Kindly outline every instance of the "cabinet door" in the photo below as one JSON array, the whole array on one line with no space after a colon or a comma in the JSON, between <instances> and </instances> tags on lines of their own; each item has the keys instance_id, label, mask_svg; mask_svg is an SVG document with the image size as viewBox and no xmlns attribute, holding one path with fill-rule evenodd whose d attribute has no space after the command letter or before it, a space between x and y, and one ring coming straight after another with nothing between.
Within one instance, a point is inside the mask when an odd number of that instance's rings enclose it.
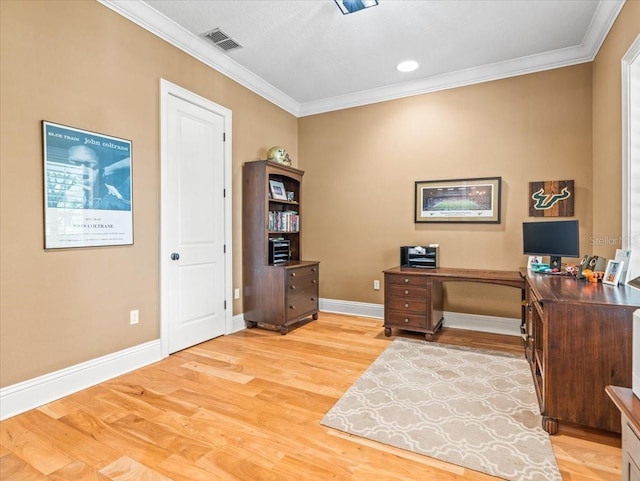
<instances>
[{"instance_id":1,"label":"cabinet door","mask_svg":"<svg viewBox=\"0 0 640 481\"><path fill-rule=\"evenodd\" d=\"M545 394L546 390L545 347L546 346L544 325L545 321L543 306L533 291L528 288L527 295L527 342L525 347L528 360L530 362L541 412L544 416L546 413L546 398Z\"/></svg>"},{"instance_id":2,"label":"cabinet door","mask_svg":"<svg viewBox=\"0 0 640 481\"><path fill-rule=\"evenodd\" d=\"M544 304L545 319L544 332L546 338L545 351L545 410L550 417L600 429L616 432L620 432L620 414L605 392L606 385L614 385L627 387L631 386L632 332L632 310L615 306L602 306L553 302Z\"/></svg>"}]
</instances>

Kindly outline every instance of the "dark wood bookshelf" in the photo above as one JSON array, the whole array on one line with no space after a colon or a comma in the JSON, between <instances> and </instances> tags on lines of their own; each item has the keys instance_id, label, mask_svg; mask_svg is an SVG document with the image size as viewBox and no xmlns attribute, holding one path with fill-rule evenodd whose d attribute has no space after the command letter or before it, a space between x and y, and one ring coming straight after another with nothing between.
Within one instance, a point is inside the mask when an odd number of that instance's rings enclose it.
<instances>
[{"instance_id":1,"label":"dark wood bookshelf","mask_svg":"<svg viewBox=\"0 0 640 481\"><path fill-rule=\"evenodd\" d=\"M318 303L319 262L303 260L301 249L301 217L303 171L283 164L261 160L245 163L243 167L243 303L244 317L248 327L261 327L278 330L283 334L287 333L290 326L308 318L317 319ZM288 261L277 265L270 264L270 239L281 239L289 243L290 256ZM286 192L292 193L293 200L274 199L271 195L270 183L271 179L282 183ZM289 212L291 227L284 227L280 230L270 228L270 217Z\"/></svg>"}]
</instances>

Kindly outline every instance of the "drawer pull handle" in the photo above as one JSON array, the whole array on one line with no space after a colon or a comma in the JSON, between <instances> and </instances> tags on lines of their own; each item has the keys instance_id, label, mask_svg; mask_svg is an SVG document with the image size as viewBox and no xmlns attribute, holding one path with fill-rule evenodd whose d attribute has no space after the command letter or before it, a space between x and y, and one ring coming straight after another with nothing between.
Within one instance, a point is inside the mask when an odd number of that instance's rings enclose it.
<instances>
[{"instance_id":1,"label":"drawer pull handle","mask_svg":"<svg viewBox=\"0 0 640 481\"><path fill-rule=\"evenodd\" d=\"M405 295L408 295L409 293L408 289L407 291L406 289L404 292Z\"/></svg>"},{"instance_id":2,"label":"drawer pull handle","mask_svg":"<svg viewBox=\"0 0 640 481\"><path fill-rule=\"evenodd\" d=\"M295 277L296 275L295 271L294 273L293 271L291 274L291 277Z\"/></svg>"},{"instance_id":3,"label":"drawer pull handle","mask_svg":"<svg viewBox=\"0 0 640 481\"><path fill-rule=\"evenodd\" d=\"M310 270L313 272L316 272L317 270L318 269L314 267Z\"/></svg>"},{"instance_id":4,"label":"drawer pull handle","mask_svg":"<svg viewBox=\"0 0 640 481\"><path fill-rule=\"evenodd\" d=\"M315 298L313 297L312 297L309 299L313 302L315 302Z\"/></svg>"},{"instance_id":5,"label":"drawer pull handle","mask_svg":"<svg viewBox=\"0 0 640 481\"><path fill-rule=\"evenodd\" d=\"M405 278L404 281L405 283L409 283L409 279L407 278Z\"/></svg>"},{"instance_id":6,"label":"drawer pull handle","mask_svg":"<svg viewBox=\"0 0 640 481\"><path fill-rule=\"evenodd\" d=\"M409 307L409 304L407 303L405 303L404 307L407 308Z\"/></svg>"},{"instance_id":7,"label":"drawer pull handle","mask_svg":"<svg viewBox=\"0 0 640 481\"><path fill-rule=\"evenodd\" d=\"M408 317L407 319L406 317L404 320L405 323L408 323L409 321Z\"/></svg>"},{"instance_id":8,"label":"drawer pull handle","mask_svg":"<svg viewBox=\"0 0 640 481\"><path fill-rule=\"evenodd\" d=\"M295 306L291 305L288 307L292 310L295 309Z\"/></svg>"},{"instance_id":9,"label":"drawer pull handle","mask_svg":"<svg viewBox=\"0 0 640 481\"><path fill-rule=\"evenodd\" d=\"M290 288L291 290L295 290L296 288L296 286L295 285L291 285Z\"/></svg>"},{"instance_id":10,"label":"drawer pull handle","mask_svg":"<svg viewBox=\"0 0 640 481\"><path fill-rule=\"evenodd\" d=\"M316 278L315 280L314 278L312 281L312 284L316 284L317 282Z\"/></svg>"}]
</instances>

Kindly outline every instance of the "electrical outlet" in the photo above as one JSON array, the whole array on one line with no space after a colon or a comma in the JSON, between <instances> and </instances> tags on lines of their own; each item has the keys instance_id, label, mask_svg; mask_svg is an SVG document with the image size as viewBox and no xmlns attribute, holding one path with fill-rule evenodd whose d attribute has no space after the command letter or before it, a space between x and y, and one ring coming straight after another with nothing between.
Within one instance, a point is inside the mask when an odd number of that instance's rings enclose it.
<instances>
[{"instance_id":1,"label":"electrical outlet","mask_svg":"<svg viewBox=\"0 0 640 481\"><path fill-rule=\"evenodd\" d=\"M376 290L380 290L380 281L378 280L374 280L373 283L373 289Z\"/></svg>"},{"instance_id":2,"label":"electrical outlet","mask_svg":"<svg viewBox=\"0 0 640 481\"><path fill-rule=\"evenodd\" d=\"M135 309L137 310L131 310L130 313L130 325L134 325L139 323L139 310Z\"/></svg>"},{"instance_id":3,"label":"electrical outlet","mask_svg":"<svg viewBox=\"0 0 640 481\"><path fill-rule=\"evenodd\" d=\"M240 297L240 290L239 288L235 288L234 291L234 299L239 299Z\"/></svg>"}]
</instances>

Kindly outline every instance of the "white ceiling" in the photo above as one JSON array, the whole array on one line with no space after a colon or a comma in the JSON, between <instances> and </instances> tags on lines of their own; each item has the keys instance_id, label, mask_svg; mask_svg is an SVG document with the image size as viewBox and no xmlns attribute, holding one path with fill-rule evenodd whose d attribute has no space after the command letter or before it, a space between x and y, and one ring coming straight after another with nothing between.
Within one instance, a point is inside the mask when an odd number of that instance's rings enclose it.
<instances>
[{"instance_id":1,"label":"white ceiling","mask_svg":"<svg viewBox=\"0 0 640 481\"><path fill-rule=\"evenodd\" d=\"M307 115L586 62L593 60L620 10L625 0L379 0L379 5L344 16L332 0L99 0L104 4L297 116ZM200 36L218 27L243 47L225 52ZM407 59L417 60L421 67L413 73L399 73L396 64Z\"/></svg>"}]
</instances>

